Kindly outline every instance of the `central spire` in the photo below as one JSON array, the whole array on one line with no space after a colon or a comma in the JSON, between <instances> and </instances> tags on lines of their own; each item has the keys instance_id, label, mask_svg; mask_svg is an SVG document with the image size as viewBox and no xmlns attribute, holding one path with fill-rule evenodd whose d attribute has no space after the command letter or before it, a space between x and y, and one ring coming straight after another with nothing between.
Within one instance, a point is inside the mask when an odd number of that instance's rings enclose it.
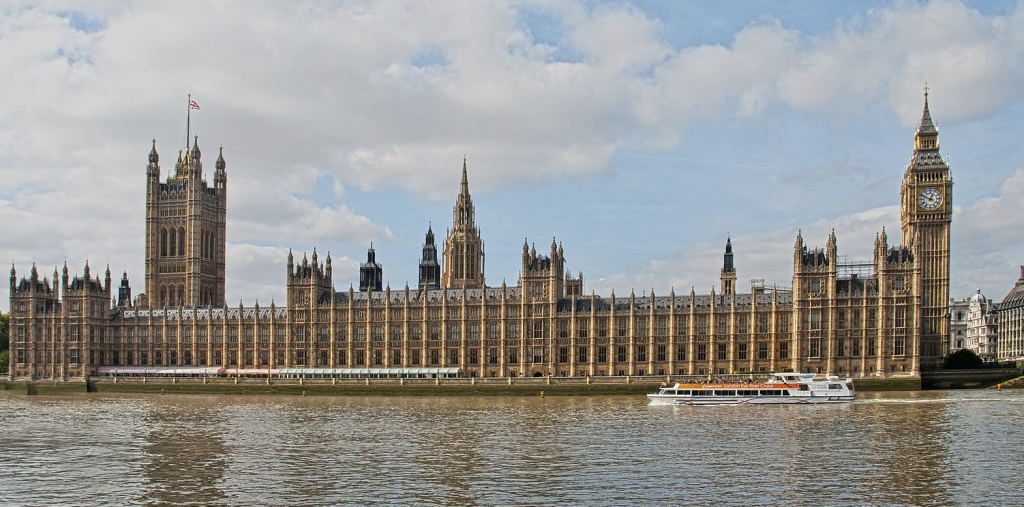
<instances>
[{"instance_id":1,"label":"central spire","mask_svg":"<svg viewBox=\"0 0 1024 507\"><path fill-rule=\"evenodd\" d=\"M466 157L464 157L459 195L453 209L453 225L445 242L444 261L441 285L445 288L484 288L484 249L479 230L475 225L475 210L469 190Z\"/></svg>"},{"instance_id":2,"label":"central spire","mask_svg":"<svg viewBox=\"0 0 1024 507\"><path fill-rule=\"evenodd\" d=\"M468 187L468 180L466 159L464 155L464 162L462 170L460 189L456 204L453 211L453 229L458 230L469 229L474 228L474 218L475 210Z\"/></svg>"}]
</instances>

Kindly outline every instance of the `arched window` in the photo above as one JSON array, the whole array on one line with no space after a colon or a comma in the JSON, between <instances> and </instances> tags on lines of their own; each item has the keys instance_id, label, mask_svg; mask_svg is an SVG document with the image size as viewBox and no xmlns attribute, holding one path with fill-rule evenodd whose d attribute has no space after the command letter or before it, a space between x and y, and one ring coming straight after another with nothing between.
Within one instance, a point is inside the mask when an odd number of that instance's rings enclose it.
<instances>
[{"instance_id":1,"label":"arched window","mask_svg":"<svg viewBox=\"0 0 1024 507\"><path fill-rule=\"evenodd\" d=\"M178 291L178 296L179 304L183 304L185 303L184 292L184 288L179 286Z\"/></svg>"},{"instance_id":2,"label":"arched window","mask_svg":"<svg viewBox=\"0 0 1024 507\"><path fill-rule=\"evenodd\" d=\"M186 255L185 248L185 231L183 227L178 233L178 249L179 255L183 256Z\"/></svg>"},{"instance_id":3,"label":"arched window","mask_svg":"<svg viewBox=\"0 0 1024 507\"><path fill-rule=\"evenodd\" d=\"M168 233L166 228L162 228L160 234L160 256L167 256L167 251Z\"/></svg>"},{"instance_id":4,"label":"arched window","mask_svg":"<svg viewBox=\"0 0 1024 507\"><path fill-rule=\"evenodd\" d=\"M172 228L169 232L169 250L168 256L176 256L176 230Z\"/></svg>"},{"instance_id":5,"label":"arched window","mask_svg":"<svg viewBox=\"0 0 1024 507\"><path fill-rule=\"evenodd\" d=\"M160 306L166 306L167 302L167 289L165 286L161 288L160 293L160 298L159 302Z\"/></svg>"}]
</instances>

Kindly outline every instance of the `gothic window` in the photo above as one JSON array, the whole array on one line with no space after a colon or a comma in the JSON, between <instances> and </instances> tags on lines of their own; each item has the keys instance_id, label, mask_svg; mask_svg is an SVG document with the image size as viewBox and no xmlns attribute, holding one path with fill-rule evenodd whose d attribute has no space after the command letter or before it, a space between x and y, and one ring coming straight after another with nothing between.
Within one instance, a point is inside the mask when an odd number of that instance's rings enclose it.
<instances>
[{"instance_id":1,"label":"gothic window","mask_svg":"<svg viewBox=\"0 0 1024 507\"><path fill-rule=\"evenodd\" d=\"M626 346L617 346L617 362L623 362L627 361L627 350Z\"/></svg>"},{"instance_id":2,"label":"gothic window","mask_svg":"<svg viewBox=\"0 0 1024 507\"><path fill-rule=\"evenodd\" d=\"M846 316L845 311L839 309L837 316L837 320L836 325L837 329L845 329L846 325Z\"/></svg>"},{"instance_id":3,"label":"gothic window","mask_svg":"<svg viewBox=\"0 0 1024 507\"><path fill-rule=\"evenodd\" d=\"M767 315L758 315L758 333L765 334L769 332L769 320Z\"/></svg>"},{"instance_id":4,"label":"gothic window","mask_svg":"<svg viewBox=\"0 0 1024 507\"><path fill-rule=\"evenodd\" d=\"M768 359L769 349L769 342L759 342L758 345L758 359L765 360L763 359Z\"/></svg>"},{"instance_id":5,"label":"gothic window","mask_svg":"<svg viewBox=\"0 0 1024 507\"><path fill-rule=\"evenodd\" d=\"M544 338L544 322L540 320L534 321L534 327L533 338Z\"/></svg>"},{"instance_id":6,"label":"gothic window","mask_svg":"<svg viewBox=\"0 0 1024 507\"><path fill-rule=\"evenodd\" d=\"M666 361L666 346L664 345L658 345L657 348L657 361Z\"/></svg>"},{"instance_id":7,"label":"gothic window","mask_svg":"<svg viewBox=\"0 0 1024 507\"><path fill-rule=\"evenodd\" d=\"M577 331L578 337L583 338L588 338L588 319L579 319L577 325Z\"/></svg>"},{"instance_id":8,"label":"gothic window","mask_svg":"<svg viewBox=\"0 0 1024 507\"><path fill-rule=\"evenodd\" d=\"M186 255L185 248L185 232L184 227L178 231L178 256L182 256Z\"/></svg>"},{"instance_id":9,"label":"gothic window","mask_svg":"<svg viewBox=\"0 0 1024 507\"><path fill-rule=\"evenodd\" d=\"M738 328L738 334L747 334L748 330L748 317L744 315L739 317Z\"/></svg>"},{"instance_id":10,"label":"gothic window","mask_svg":"<svg viewBox=\"0 0 1024 507\"><path fill-rule=\"evenodd\" d=\"M489 339L499 339L499 323L490 323L489 326Z\"/></svg>"},{"instance_id":11,"label":"gothic window","mask_svg":"<svg viewBox=\"0 0 1024 507\"><path fill-rule=\"evenodd\" d=\"M578 347L577 361L583 363L587 362L588 353L588 349L584 346Z\"/></svg>"},{"instance_id":12,"label":"gothic window","mask_svg":"<svg viewBox=\"0 0 1024 507\"><path fill-rule=\"evenodd\" d=\"M509 338L512 339L518 339L519 337L518 324L516 323L510 323L509 326Z\"/></svg>"},{"instance_id":13,"label":"gothic window","mask_svg":"<svg viewBox=\"0 0 1024 507\"><path fill-rule=\"evenodd\" d=\"M636 361L643 362L647 360L647 356L646 354L647 350L645 345L638 345L636 348Z\"/></svg>"},{"instance_id":14,"label":"gothic window","mask_svg":"<svg viewBox=\"0 0 1024 507\"><path fill-rule=\"evenodd\" d=\"M707 344L703 343L697 344L697 361L707 361Z\"/></svg>"},{"instance_id":15,"label":"gothic window","mask_svg":"<svg viewBox=\"0 0 1024 507\"><path fill-rule=\"evenodd\" d=\"M454 365L458 365L460 362L460 354L458 349L451 349L450 352L450 364Z\"/></svg>"},{"instance_id":16,"label":"gothic window","mask_svg":"<svg viewBox=\"0 0 1024 507\"><path fill-rule=\"evenodd\" d=\"M511 364L519 364L519 356L517 348L510 348L508 352L509 360L508 362Z\"/></svg>"},{"instance_id":17,"label":"gothic window","mask_svg":"<svg viewBox=\"0 0 1024 507\"><path fill-rule=\"evenodd\" d=\"M544 363L544 347L533 347L533 363Z\"/></svg>"},{"instance_id":18,"label":"gothic window","mask_svg":"<svg viewBox=\"0 0 1024 507\"><path fill-rule=\"evenodd\" d=\"M748 349L746 343L737 343L737 360L748 360Z\"/></svg>"},{"instance_id":19,"label":"gothic window","mask_svg":"<svg viewBox=\"0 0 1024 507\"><path fill-rule=\"evenodd\" d=\"M559 347L559 362L561 363L565 363L569 362L569 356L568 347Z\"/></svg>"},{"instance_id":20,"label":"gothic window","mask_svg":"<svg viewBox=\"0 0 1024 507\"><path fill-rule=\"evenodd\" d=\"M809 317L809 330L821 330L821 315L820 310L811 310Z\"/></svg>"},{"instance_id":21,"label":"gothic window","mask_svg":"<svg viewBox=\"0 0 1024 507\"><path fill-rule=\"evenodd\" d=\"M809 345L809 357L821 357L821 338L811 338Z\"/></svg>"},{"instance_id":22,"label":"gothic window","mask_svg":"<svg viewBox=\"0 0 1024 507\"><path fill-rule=\"evenodd\" d=\"M479 338L479 325L474 323L470 325L470 340L478 340Z\"/></svg>"},{"instance_id":23,"label":"gothic window","mask_svg":"<svg viewBox=\"0 0 1024 507\"><path fill-rule=\"evenodd\" d=\"M717 316L716 318L718 330L718 335L724 335L728 333L728 328L727 317L723 316Z\"/></svg>"},{"instance_id":24,"label":"gothic window","mask_svg":"<svg viewBox=\"0 0 1024 507\"><path fill-rule=\"evenodd\" d=\"M598 346L598 354L597 361L599 362L606 363L608 360L607 346Z\"/></svg>"},{"instance_id":25,"label":"gothic window","mask_svg":"<svg viewBox=\"0 0 1024 507\"><path fill-rule=\"evenodd\" d=\"M636 330L637 336L647 336L647 319L642 317L636 320Z\"/></svg>"},{"instance_id":26,"label":"gothic window","mask_svg":"<svg viewBox=\"0 0 1024 507\"><path fill-rule=\"evenodd\" d=\"M617 321L617 328L618 326L617 336L622 337L627 336L627 323L625 318L618 318Z\"/></svg>"},{"instance_id":27,"label":"gothic window","mask_svg":"<svg viewBox=\"0 0 1024 507\"><path fill-rule=\"evenodd\" d=\"M707 317L705 316L698 317L697 330L697 335L707 335Z\"/></svg>"},{"instance_id":28,"label":"gothic window","mask_svg":"<svg viewBox=\"0 0 1024 507\"><path fill-rule=\"evenodd\" d=\"M718 346L718 351L717 356L718 360L724 360L728 359L728 345L725 343L719 343Z\"/></svg>"},{"instance_id":29,"label":"gothic window","mask_svg":"<svg viewBox=\"0 0 1024 507\"><path fill-rule=\"evenodd\" d=\"M906 312L905 308L896 308L894 314L894 327L898 328L902 328L906 327Z\"/></svg>"},{"instance_id":30,"label":"gothic window","mask_svg":"<svg viewBox=\"0 0 1024 507\"><path fill-rule=\"evenodd\" d=\"M779 359L788 359L789 346L789 342L780 342L779 345L779 353L778 355Z\"/></svg>"},{"instance_id":31,"label":"gothic window","mask_svg":"<svg viewBox=\"0 0 1024 507\"><path fill-rule=\"evenodd\" d=\"M167 246L168 242L168 232L166 228L161 229L160 246L160 256L164 256L164 257L168 255L168 250Z\"/></svg>"},{"instance_id":32,"label":"gothic window","mask_svg":"<svg viewBox=\"0 0 1024 507\"><path fill-rule=\"evenodd\" d=\"M677 361L686 361L687 352L686 345L677 345L677 353L676 357Z\"/></svg>"}]
</instances>

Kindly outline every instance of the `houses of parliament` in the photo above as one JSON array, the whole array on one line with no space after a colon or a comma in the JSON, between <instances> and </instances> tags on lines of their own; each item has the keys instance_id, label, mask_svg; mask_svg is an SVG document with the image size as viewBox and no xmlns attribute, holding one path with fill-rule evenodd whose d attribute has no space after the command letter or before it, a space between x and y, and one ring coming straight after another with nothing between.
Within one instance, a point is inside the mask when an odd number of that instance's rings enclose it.
<instances>
[{"instance_id":1,"label":"houses of parliament","mask_svg":"<svg viewBox=\"0 0 1024 507\"><path fill-rule=\"evenodd\" d=\"M827 236L824 249L810 249L799 231L794 241L792 288L779 288L752 281L749 292L739 290L732 241L726 241L718 291L619 296L586 294L583 274L571 275L562 245L553 240L546 250L524 243L518 284L491 286L486 282L484 242L477 225L465 160L450 227L439 255L432 229L427 230L419 267L418 286L396 290L382 286L383 274L372 247L360 268L358 290L336 291L330 255L288 255L283 269L288 297L284 305L228 307L225 301L225 271L227 167L222 153L215 159L212 184L205 178L198 138L179 154L172 173L163 181L155 140L146 167L145 292L133 298L127 273L114 285L109 267L102 276L94 276L88 264L73 276L66 265L46 278L34 266L20 280L13 264L10 275L10 377L71 379L92 375L102 366L213 366L248 371L288 368L387 368L456 367L464 376L487 377L533 376L702 375L749 372L794 371L858 377L919 376L922 370L940 368L947 344L952 183L948 163L940 156L938 132L929 112L926 91L923 113L900 188L901 237L891 240L883 228L876 236L870 261L851 263L838 258L835 230Z\"/></svg>"}]
</instances>

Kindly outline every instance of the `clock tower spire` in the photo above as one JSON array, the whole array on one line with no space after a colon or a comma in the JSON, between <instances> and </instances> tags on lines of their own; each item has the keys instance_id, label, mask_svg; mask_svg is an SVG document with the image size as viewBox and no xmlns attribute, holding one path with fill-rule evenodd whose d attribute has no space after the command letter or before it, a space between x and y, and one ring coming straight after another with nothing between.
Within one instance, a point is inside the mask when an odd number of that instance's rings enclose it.
<instances>
[{"instance_id":1,"label":"clock tower spire","mask_svg":"<svg viewBox=\"0 0 1024 507\"><path fill-rule=\"evenodd\" d=\"M921 357L920 367L927 369L939 368L946 352L945 347L948 335L948 312L950 249L950 227L952 212L952 182L949 165L940 154L938 132L930 113L928 99L928 88L926 84L924 91L924 110L916 132L914 153L905 171L901 189L901 223L903 246L911 248L920 271L921 333L917 350Z\"/></svg>"}]
</instances>

